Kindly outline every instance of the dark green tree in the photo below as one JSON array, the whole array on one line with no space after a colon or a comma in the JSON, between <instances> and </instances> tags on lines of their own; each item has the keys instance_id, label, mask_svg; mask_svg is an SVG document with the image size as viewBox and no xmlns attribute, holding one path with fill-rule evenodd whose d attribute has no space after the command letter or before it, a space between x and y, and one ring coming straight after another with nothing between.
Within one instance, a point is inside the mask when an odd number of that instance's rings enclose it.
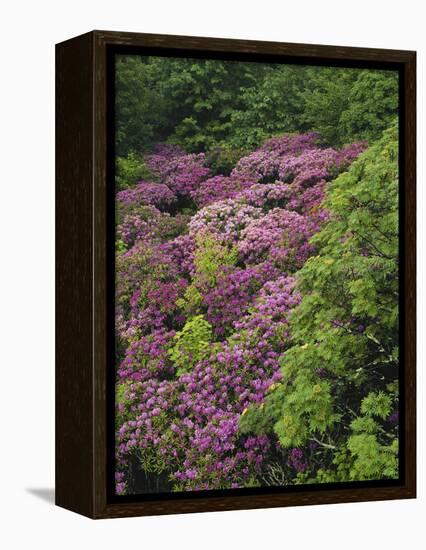
<instances>
[{"instance_id":1,"label":"dark green tree","mask_svg":"<svg viewBox=\"0 0 426 550\"><path fill-rule=\"evenodd\" d=\"M303 90L308 86L311 77L307 68L302 66L280 65L269 67L262 82L258 82L257 85L242 89L243 107L232 114L232 132L230 140L235 146L253 148L258 146L266 139L275 134L294 132L301 132L309 129L302 119L304 108L304 103L301 95Z\"/></svg>"},{"instance_id":2,"label":"dark green tree","mask_svg":"<svg viewBox=\"0 0 426 550\"><path fill-rule=\"evenodd\" d=\"M348 98L350 91L356 80L359 70L330 67L312 67L307 72L309 83L301 93L301 99L303 103L303 111L301 118L310 129L318 132L331 145L341 145L346 142L346 136L342 135L341 120L342 113L346 111L349 105ZM349 141L353 141L350 137Z\"/></svg>"},{"instance_id":3,"label":"dark green tree","mask_svg":"<svg viewBox=\"0 0 426 550\"><path fill-rule=\"evenodd\" d=\"M398 112L398 74L394 71L371 71L365 70L360 72L357 79L351 88L348 98L348 106L342 113L340 120L342 131L342 140L346 142L364 139L372 142L378 139L396 116Z\"/></svg>"},{"instance_id":4,"label":"dark green tree","mask_svg":"<svg viewBox=\"0 0 426 550\"><path fill-rule=\"evenodd\" d=\"M397 115L398 103L398 74L394 71L377 71L366 69L347 69L328 67L310 69L308 80L309 84L301 94L304 106L301 118L306 126L316 131L333 146L339 146L359 140L366 140L371 143L380 138L383 132Z\"/></svg>"},{"instance_id":5,"label":"dark green tree","mask_svg":"<svg viewBox=\"0 0 426 550\"><path fill-rule=\"evenodd\" d=\"M237 158L241 151L254 148L273 135L291 132L317 131L331 146L339 146L358 140L367 140L371 143L378 139L398 112L398 74L394 71L269 64L217 60L159 57L118 56L116 68L116 113L117 131L116 135L117 151L121 157L133 151L140 155L161 140L176 143L189 151L209 151L217 148L221 159Z\"/></svg>"},{"instance_id":6,"label":"dark green tree","mask_svg":"<svg viewBox=\"0 0 426 550\"><path fill-rule=\"evenodd\" d=\"M130 151L142 152L166 135L163 130L167 127L166 100L159 90L159 84L154 66L150 63L148 58L132 55L122 55L116 57L116 153L121 156L127 156Z\"/></svg>"},{"instance_id":7,"label":"dark green tree","mask_svg":"<svg viewBox=\"0 0 426 550\"><path fill-rule=\"evenodd\" d=\"M242 91L246 88L256 86L261 82L268 67L262 64L237 62L217 60L173 59L158 60L158 76L162 93L170 100L168 115L173 127L169 140L178 144L191 151L206 150L226 141L232 132L232 114L242 106Z\"/></svg>"}]
</instances>

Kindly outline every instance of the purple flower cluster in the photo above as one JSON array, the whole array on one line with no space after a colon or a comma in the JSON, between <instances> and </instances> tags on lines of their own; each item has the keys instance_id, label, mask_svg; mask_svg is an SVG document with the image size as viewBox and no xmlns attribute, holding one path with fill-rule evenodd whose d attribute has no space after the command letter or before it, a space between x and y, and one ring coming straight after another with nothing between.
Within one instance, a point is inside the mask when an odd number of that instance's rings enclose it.
<instances>
[{"instance_id":1,"label":"purple flower cluster","mask_svg":"<svg viewBox=\"0 0 426 550\"><path fill-rule=\"evenodd\" d=\"M269 258L288 272L298 270L313 251L313 247L308 242L313 233L308 219L296 212L283 209L275 208L259 219L252 222L241 232L238 249L241 256L247 264L256 264Z\"/></svg>"},{"instance_id":2,"label":"purple flower cluster","mask_svg":"<svg viewBox=\"0 0 426 550\"><path fill-rule=\"evenodd\" d=\"M167 465L179 487L186 489L218 488L243 485L255 473L259 471L268 451L270 444L268 437L241 437L238 432L238 418L251 403L261 403L268 388L280 378L278 358L289 342L288 315L301 299L294 290L294 279L282 277L263 286L253 307L235 326L238 330L227 340L213 347L211 355L197 364L192 372L171 380L161 380L158 372L136 383L134 369L129 370L132 382L126 391L131 420L124 423L117 434L118 461L124 462L126 456L137 448L145 456L147 452L158 452ZM161 352L157 355L161 362ZM123 379L127 375L121 371Z\"/></svg>"},{"instance_id":3,"label":"purple flower cluster","mask_svg":"<svg viewBox=\"0 0 426 550\"><path fill-rule=\"evenodd\" d=\"M195 235L206 231L216 236L220 242L231 244L237 242L242 232L253 220L261 218L263 214L262 210L234 199L226 199L228 200L219 201L198 211L192 218L189 224L189 230L190 234Z\"/></svg>"},{"instance_id":4,"label":"purple flower cluster","mask_svg":"<svg viewBox=\"0 0 426 550\"><path fill-rule=\"evenodd\" d=\"M117 373L116 492L121 495L132 491L132 477L128 475L129 461L134 456L146 474L166 476L176 491L244 487L259 476L276 443L271 435L243 436L239 431L239 420L251 403L262 403L268 388L282 377L278 360L291 343L289 320L292 311L301 301L293 275L314 251L309 241L329 214L322 206L328 180L347 167L366 145L354 144L340 151L322 147L317 133L275 137L239 161L230 176L209 177L203 154L188 154L177 146L159 145L145 160L157 183L142 182L117 195L117 238L128 248L116 254L116 325L118 362ZM182 332L192 315L202 316L211 326L212 338L207 351L189 371L178 371L171 358L176 332ZM196 256L199 237L207 234L220 247L235 251L235 259L220 266L206 264L205 269L215 269L213 278L197 280ZM288 456L288 466L300 473L309 467L304 449L292 449ZM199 209L191 216L181 211L181 204L195 204ZM191 309L185 306L192 298ZM187 295L195 290L195 298Z\"/></svg>"},{"instance_id":5,"label":"purple flower cluster","mask_svg":"<svg viewBox=\"0 0 426 550\"><path fill-rule=\"evenodd\" d=\"M250 188L255 183L254 181L245 179L238 176L228 177L219 175L208 179L200 184L192 193L191 196L198 207L202 207L215 202L230 198L236 197L241 190Z\"/></svg>"},{"instance_id":6,"label":"purple flower cluster","mask_svg":"<svg viewBox=\"0 0 426 550\"><path fill-rule=\"evenodd\" d=\"M196 246L196 241L194 235L185 234L179 236L172 240L164 243L160 248L162 252L166 254L171 259L178 270L179 274L187 276L194 271L194 254Z\"/></svg>"},{"instance_id":7,"label":"purple flower cluster","mask_svg":"<svg viewBox=\"0 0 426 550\"><path fill-rule=\"evenodd\" d=\"M139 214L126 214L122 222L119 226L118 224L116 233L118 238L122 240L128 247L132 247L137 240L143 239L146 241L151 241L155 238L154 223L154 219L148 224Z\"/></svg>"},{"instance_id":8,"label":"purple flower cluster","mask_svg":"<svg viewBox=\"0 0 426 550\"><path fill-rule=\"evenodd\" d=\"M288 323L288 314L294 307L300 303L301 296L295 290L295 279L282 275L275 280L267 282L262 288L254 305L250 310L248 314L233 324L237 332L232 337L233 340L242 338L248 341L252 344L259 344L262 349L268 344L271 349L275 351L282 348L283 341L286 346L286 342L289 338Z\"/></svg>"},{"instance_id":9,"label":"purple flower cluster","mask_svg":"<svg viewBox=\"0 0 426 550\"><path fill-rule=\"evenodd\" d=\"M206 306L206 318L210 324L214 327L215 332L218 336L222 336L228 333L233 327L233 323L241 318L256 297L257 294L265 282L276 279L279 274L278 270L269 262L242 269L225 269L219 277L215 287L207 291L203 298L204 303Z\"/></svg>"},{"instance_id":10,"label":"purple flower cluster","mask_svg":"<svg viewBox=\"0 0 426 550\"><path fill-rule=\"evenodd\" d=\"M261 208L265 210L269 210L276 207L284 207L288 204L290 199L294 198L294 192L292 186L278 182L273 184L255 184L241 192L236 196L239 201L246 203L252 206Z\"/></svg>"},{"instance_id":11,"label":"purple flower cluster","mask_svg":"<svg viewBox=\"0 0 426 550\"><path fill-rule=\"evenodd\" d=\"M315 132L309 132L304 134L290 134L277 136L265 141L265 142L260 148L260 150L269 152L283 156L284 155L293 155L295 156L304 151L311 149L317 149L321 143L321 138L319 134Z\"/></svg>"},{"instance_id":12,"label":"purple flower cluster","mask_svg":"<svg viewBox=\"0 0 426 550\"><path fill-rule=\"evenodd\" d=\"M146 156L146 163L151 172L164 184L177 195L183 197L191 197L191 195L198 187L200 183L208 177L209 173L209 169L205 164L205 156L203 153L197 154L187 154L179 148L174 146L163 145L157 147L153 154Z\"/></svg>"},{"instance_id":13,"label":"purple flower cluster","mask_svg":"<svg viewBox=\"0 0 426 550\"><path fill-rule=\"evenodd\" d=\"M353 161L366 149L368 145L367 141L360 141L351 144L336 152L334 160L335 164L339 171L346 170Z\"/></svg>"},{"instance_id":14,"label":"purple flower cluster","mask_svg":"<svg viewBox=\"0 0 426 550\"><path fill-rule=\"evenodd\" d=\"M123 190L118 193L116 198L118 203L123 203L123 205L149 205L164 209L176 201L176 195L168 186L162 183L153 183L141 181L133 187Z\"/></svg>"},{"instance_id":15,"label":"purple flower cluster","mask_svg":"<svg viewBox=\"0 0 426 550\"><path fill-rule=\"evenodd\" d=\"M308 464L305 459L303 450L299 448L292 448L289 454L288 461L288 465L292 468L296 470L296 472L303 472L308 468Z\"/></svg>"},{"instance_id":16,"label":"purple flower cluster","mask_svg":"<svg viewBox=\"0 0 426 550\"><path fill-rule=\"evenodd\" d=\"M156 330L152 331L149 335L140 337L139 339L132 341L126 351L125 356L118 369L118 376L120 380L125 379L135 381L147 380L151 377L162 378L173 373L170 365L167 360L167 350L176 331L167 331L161 327Z\"/></svg>"},{"instance_id":17,"label":"purple flower cluster","mask_svg":"<svg viewBox=\"0 0 426 550\"><path fill-rule=\"evenodd\" d=\"M128 204L120 204L117 208L117 216L116 237L126 245L127 249L131 249L138 241L143 241L151 244L168 242L175 237L179 236L187 230L187 224L189 219L188 215L178 213L173 216L166 212L162 212L153 206L141 206L137 204L126 203Z\"/></svg>"},{"instance_id":18,"label":"purple flower cluster","mask_svg":"<svg viewBox=\"0 0 426 550\"><path fill-rule=\"evenodd\" d=\"M164 165L171 160L175 158L184 156L186 154L184 150L179 147L180 146L170 144L162 143L158 143L153 149L150 154L145 157L146 164L150 171L155 174L161 174L163 170Z\"/></svg>"},{"instance_id":19,"label":"purple flower cluster","mask_svg":"<svg viewBox=\"0 0 426 550\"><path fill-rule=\"evenodd\" d=\"M232 172L231 176L237 175L252 178L259 182L264 183L278 179L280 164L283 158L294 158L298 156L303 152L311 150L320 150L318 147L319 136L315 133L290 135L273 138L265 142L264 145L246 157L241 158Z\"/></svg>"},{"instance_id":20,"label":"purple flower cluster","mask_svg":"<svg viewBox=\"0 0 426 550\"><path fill-rule=\"evenodd\" d=\"M144 336L153 330L163 329L168 330L180 326L183 320L179 315L175 302L183 295L188 283L186 279L182 278L172 258L163 252L159 246L152 246L142 241L138 241L132 249L122 255L118 255L116 263L116 331L118 336L126 344Z\"/></svg>"},{"instance_id":21,"label":"purple flower cluster","mask_svg":"<svg viewBox=\"0 0 426 550\"><path fill-rule=\"evenodd\" d=\"M351 145L339 151L329 148L318 147L319 136L313 133L298 135L278 137L268 141L260 148L251 154L241 159L231 173L231 177L244 177L262 183L273 182L277 180L288 183L311 185L321 180L326 179L347 168L350 163L366 148L366 142L359 142Z\"/></svg>"}]
</instances>

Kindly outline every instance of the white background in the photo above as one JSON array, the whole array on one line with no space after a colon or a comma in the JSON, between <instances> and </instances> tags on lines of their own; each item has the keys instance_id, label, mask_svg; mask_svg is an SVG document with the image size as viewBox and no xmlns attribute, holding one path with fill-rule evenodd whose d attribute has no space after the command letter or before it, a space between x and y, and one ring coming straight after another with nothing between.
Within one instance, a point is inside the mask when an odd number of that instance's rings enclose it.
<instances>
[{"instance_id":1,"label":"white background","mask_svg":"<svg viewBox=\"0 0 426 550\"><path fill-rule=\"evenodd\" d=\"M275 1L190 0L151 1L112 0L26 1L2 2L0 17L1 32L0 121L1 180L0 203L1 266L0 271L0 365L1 369L0 430L0 545L7 550L17 548L70 549L96 547L100 549L154 548L159 549L267 549L271 548L368 549L426 548L426 517L424 456L425 377L423 373L425 354L425 217L424 162L425 140L424 128L425 34L421 0L357 0L353 2L322 0ZM98 29L357 46L418 50L419 173L418 178L419 214L419 354L419 496L418 500L279 509L101 521L95 522L52 506L54 476L54 349L54 43L93 29Z\"/></svg>"}]
</instances>

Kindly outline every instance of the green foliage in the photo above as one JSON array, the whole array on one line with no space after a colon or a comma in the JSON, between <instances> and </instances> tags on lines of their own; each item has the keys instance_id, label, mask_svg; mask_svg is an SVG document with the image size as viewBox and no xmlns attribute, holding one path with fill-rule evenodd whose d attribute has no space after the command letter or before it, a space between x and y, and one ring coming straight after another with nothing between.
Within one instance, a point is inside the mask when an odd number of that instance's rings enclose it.
<instances>
[{"instance_id":1,"label":"green foliage","mask_svg":"<svg viewBox=\"0 0 426 550\"><path fill-rule=\"evenodd\" d=\"M242 105L241 88L255 86L257 82L261 81L268 68L262 64L214 60L176 59L164 59L159 63L159 70L158 74L164 94L170 99L169 119L174 130L169 136L169 140L182 146L188 150L207 150L221 143L225 142L232 131L232 125L231 121L232 113Z\"/></svg>"},{"instance_id":2,"label":"green foliage","mask_svg":"<svg viewBox=\"0 0 426 550\"><path fill-rule=\"evenodd\" d=\"M128 396L130 389L131 383L127 380L116 385L115 393L116 409L115 421L117 430L123 423L130 409L131 405L131 401Z\"/></svg>"},{"instance_id":3,"label":"green foliage","mask_svg":"<svg viewBox=\"0 0 426 550\"><path fill-rule=\"evenodd\" d=\"M117 255L124 254L122 253L126 252L127 248L124 242L120 239L116 239L115 244L115 250Z\"/></svg>"},{"instance_id":4,"label":"green foliage","mask_svg":"<svg viewBox=\"0 0 426 550\"><path fill-rule=\"evenodd\" d=\"M316 131L329 143L334 146L339 146L358 140L376 141L390 124L397 113L398 101L398 78L396 72L326 67L282 66L266 72L263 82L242 91L243 109L234 112L232 116L232 133L229 140L234 146L255 147L271 135L288 132Z\"/></svg>"},{"instance_id":5,"label":"green foliage","mask_svg":"<svg viewBox=\"0 0 426 550\"><path fill-rule=\"evenodd\" d=\"M126 157L116 157L116 168L115 172L116 188L117 191L130 187L141 180L145 180L152 181L153 178L150 172L146 166L142 157L131 151L127 155Z\"/></svg>"},{"instance_id":6,"label":"green foliage","mask_svg":"<svg viewBox=\"0 0 426 550\"><path fill-rule=\"evenodd\" d=\"M131 150L141 154L156 142L167 141L178 144L189 151L207 151L217 148L224 149L220 159L213 160L213 167L226 173L233 165L232 149L254 148L272 135L290 132L316 131L332 145L337 146L363 139L373 142L378 139L397 114L398 98L398 77L396 71L263 64L259 63L143 56L117 56L116 72L117 76L117 153L125 157Z\"/></svg>"},{"instance_id":7,"label":"green foliage","mask_svg":"<svg viewBox=\"0 0 426 550\"><path fill-rule=\"evenodd\" d=\"M269 68L262 82L258 82L255 86L242 89L243 108L234 112L232 116L232 124L233 130L229 140L234 146L254 148L258 146L266 139L272 135L289 132L301 132L309 129L302 119L304 104L301 94L303 90L311 85L311 81L307 67L282 65Z\"/></svg>"},{"instance_id":8,"label":"green foliage","mask_svg":"<svg viewBox=\"0 0 426 550\"><path fill-rule=\"evenodd\" d=\"M223 268L229 266L233 266L237 263L238 257L238 251L236 246L230 247L222 244L212 235L208 233L197 234L197 245L194 256L194 261L196 273L195 278L212 286L216 285L218 275L222 272Z\"/></svg>"},{"instance_id":9,"label":"green foliage","mask_svg":"<svg viewBox=\"0 0 426 550\"><path fill-rule=\"evenodd\" d=\"M354 480L389 478L398 478L398 439L394 438L389 445L382 445L375 434L362 433L350 436L346 445L354 459L349 473L349 479Z\"/></svg>"},{"instance_id":10,"label":"green foliage","mask_svg":"<svg viewBox=\"0 0 426 550\"><path fill-rule=\"evenodd\" d=\"M382 139L359 158L348 171L329 184L326 205L332 213L330 220L312 240L319 251L318 255L309 259L298 273L298 287L304 297L300 305L295 309L290 321L294 345L281 357L282 381L271 390L263 406L248 410L241 420L241 431L247 433L273 429L283 447L306 445L313 440L324 453L325 466L310 474L310 480L373 479L397 477L397 426L389 421L390 413L398 407L397 379L399 362L398 349L398 178L397 131L395 127L385 133Z\"/></svg>"},{"instance_id":11,"label":"green foliage","mask_svg":"<svg viewBox=\"0 0 426 550\"><path fill-rule=\"evenodd\" d=\"M338 146L359 140L366 140L371 143L381 137L383 131L388 128L397 114L398 104L398 79L396 71L377 71L356 69L316 68L308 70L308 75L311 85L306 86L300 96L304 104L302 119L309 128L316 131L331 144Z\"/></svg>"},{"instance_id":12,"label":"green foliage","mask_svg":"<svg viewBox=\"0 0 426 550\"><path fill-rule=\"evenodd\" d=\"M116 147L118 156L126 156L131 151L142 152L156 141L167 127L166 109L167 101L159 90L159 83L154 64L149 62L149 58L132 55L118 55L116 59Z\"/></svg>"},{"instance_id":13,"label":"green foliage","mask_svg":"<svg viewBox=\"0 0 426 550\"><path fill-rule=\"evenodd\" d=\"M311 129L317 131L330 143L334 145L340 145L354 140L343 134L340 120L342 115L348 107L348 97L351 89L354 84L359 73L359 70L349 69L330 68L320 68L310 69L308 72L311 82L316 86L308 87L302 91L300 96L304 105L304 109L302 118Z\"/></svg>"},{"instance_id":14,"label":"green foliage","mask_svg":"<svg viewBox=\"0 0 426 550\"><path fill-rule=\"evenodd\" d=\"M370 142L378 139L384 130L389 127L396 116L398 111L398 77L395 71L360 71L359 76L349 92L346 109L342 112L339 122L341 124L344 141L366 139Z\"/></svg>"},{"instance_id":15,"label":"green foliage","mask_svg":"<svg viewBox=\"0 0 426 550\"><path fill-rule=\"evenodd\" d=\"M217 146L210 150L206 155L206 161L213 175L217 175L218 174L228 176L237 163L239 159L250 152L246 149L233 147L225 145L226 146Z\"/></svg>"},{"instance_id":16,"label":"green foliage","mask_svg":"<svg viewBox=\"0 0 426 550\"><path fill-rule=\"evenodd\" d=\"M167 471L167 459L159 453L153 448L147 448L135 449L135 455L137 456L141 470L145 472L145 474L150 473L158 475L166 471ZM165 435L166 438L172 439L173 435L169 426L169 418L165 412L161 412L160 414L152 419L152 424L154 429L158 430Z\"/></svg>"},{"instance_id":17,"label":"green foliage","mask_svg":"<svg viewBox=\"0 0 426 550\"><path fill-rule=\"evenodd\" d=\"M383 420L387 418L391 412L392 400L390 395L381 391L377 393L372 392L368 394L361 402L361 412L369 419L373 416L377 416L383 419Z\"/></svg>"},{"instance_id":18,"label":"green foliage","mask_svg":"<svg viewBox=\"0 0 426 550\"><path fill-rule=\"evenodd\" d=\"M179 375L192 369L196 363L205 357L208 353L210 347L210 343L212 339L212 326L206 321L202 315L198 315L188 320L181 331L177 332L173 339L173 347L168 350L169 356L177 369L177 374Z\"/></svg>"},{"instance_id":19,"label":"green foliage","mask_svg":"<svg viewBox=\"0 0 426 550\"><path fill-rule=\"evenodd\" d=\"M194 255L195 274L191 283L186 290L183 299L178 301L178 305L188 314L195 314L201 312L202 302L202 291L216 286L218 277L225 267L236 265L238 258L238 251L236 246L229 247L218 242L213 235L205 232L197 235L197 243Z\"/></svg>"}]
</instances>

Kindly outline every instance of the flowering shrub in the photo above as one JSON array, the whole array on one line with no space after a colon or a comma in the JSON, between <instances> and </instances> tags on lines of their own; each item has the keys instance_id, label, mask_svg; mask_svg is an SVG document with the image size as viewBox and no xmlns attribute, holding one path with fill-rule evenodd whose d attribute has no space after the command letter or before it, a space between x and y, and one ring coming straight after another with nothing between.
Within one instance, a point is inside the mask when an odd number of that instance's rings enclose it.
<instances>
[{"instance_id":1,"label":"flowering shrub","mask_svg":"<svg viewBox=\"0 0 426 550\"><path fill-rule=\"evenodd\" d=\"M193 235L185 234L164 243L160 246L160 250L166 254L171 260L180 274L189 277L190 273L192 273L194 269L194 256L196 245L196 240Z\"/></svg>"},{"instance_id":2,"label":"flowering shrub","mask_svg":"<svg viewBox=\"0 0 426 550\"><path fill-rule=\"evenodd\" d=\"M147 166L153 174L161 175L164 171L164 166L170 161L176 158L184 156L186 154L185 151L178 146L169 144L162 143L156 145L152 150L151 154L147 155L145 160Z\"/></svg>"},{"instance_id":3,"label":"flowering shrub","mask_svg":"<svg viewBox=\"0 0 426 550\"><path fill-rule=\"evenodd\" d=\"M232 329L234 321L237 321L247 310L254 300L257 293L266 281L275 279L279 273L277 269L269 262L265 263L243 269L232 269L224 267L223 271L218 277L216 284L205 292L202 298L202 302L206 309L206 317L215 328L215 332L218 336L222 336Z\"/></svg>"},{"instance_id":4,"label":"flowering shrub","mask_svg":"<svg viewBox=\"0 0 426 550\"><path fill-rule=\"evenodd\" d=\"M194 235L205 232L213 233L218 240L224 243L236 243L242 231L255 219L262 217L262 210L233 199L226 199L228 200L219 201L198 211L193 217L189 224L189 232Z\"/></svg>"},{"instance_id":5,"label":"flowering shrub","mask_svg":"<svg viewBox=\"0 0 426 550\"><path fill-rule=\"evenodd\" d=\"M148 222L144 218L144 213L140 208L138 212L124 215L123 221L116 227L116 235L129 249L139 240L143 239L147 242L154 241L158 228L159 212L155 209L151 209L151 217Z\"/></svg>"},{"instance_id":6,"label":"flowering shrub","mask_svg":"<svg viewBox=\"0 0 426 550\"><path fill-rule=\"evenodd\" d=\"M251 187L254 183L254 181L247 180L238 176L228 177L217 175L201 183L191 194L192 197L197 206L201 207L224 199L233 198L238 195L239 191Z\"/></svg>"},{"instance_id":7,"label":"flowering shrub","mask_svg":"<svg viewBox=\"0 0 426 550\"><path fill-rule=\"evenodd\" d=\"M278 136L265 142L259 149L239 159L231 173L210 176L204 153L188 154L177 146L159 145L143 159L155 182L141 182L117 193L116 324L117 345L116 430L116 494L147 491L151 484L161 490L192 490L248 487L279 480L295 483L312 471L316 451L307 441L290 438L292 423L286 418L285 438L268 424L270 417L263 414L263 407L286 382L285 357L293 347L292 316L304 299L296 283L299 271L309 265L320 246L312 240L331 216L324 204L330 180L347 169L366 144L354 144L340 151L322 147L317 133ZM311 398L321 405L331 388L320 376ZM379 410L390 418L398 408L393 401ZM143 473L144 487L135 480L134 469ZM355 438L350 445L355 449L358 443Z\"/></svg>"},{"instance_id":8,"label":"flowering shrub","mask_svg":"<svg viewBox=\"0 0 426 550\"><path fill-rule=\"evenodd\" d=\"M175 331L168 331L161 327L151 331L149 335L141 337L132 341L126 351L125 356L118 369L118 376L120 381L127 380L137 381L146 380L151 377L162 378L174 372L168 359L167 349L175 335Z\"/></svg>"},{"instance_id":9,"label":"flowering shrub","mask_svg":"<svg viewBox=\"0 0 426 550\"><path fill-rule=\"evenodd\" d=\"M272 181L278 176L278 172L281 159L286 158L295 158L303 152L309 150L320 150L318 147L319 136L315 133L310 133L306 134L300 134L280 136L266 141L261 147L249 155L239 160L231 175L239 174L248 177L254 177L258 182L266 183L268 179Z\"/></svg>"},{"instance_id":10,"label":"flowering shrub","mask_svg":"<svg viewBox=\"0 0 426 550\"><path fill-rule=\"evenodd\" d=\"M289 201L295 194L292 186L279 182L272 184L254 184L248 188L240 192L236 196L237 200L255 207L259 207L267 211L275 207L285 207Z\"/></svg>"},{"instance_id":11,"label":"flowering shrub","mask_svg":"<svg viewBox=\"0 0 426 550\"><path fill-rule=\"evenodd\" d=\"M173 307L179 297L183 295L188 282L180 276L177 268L170 257L157 246L150 246L140 240L133 248L123 254L118 255L116 263L116 330L123 343L131 342L154 329L165 327L173 328L179 325L181 319Z\"/></svg>"},{"instance_id":12,"label":"flowering shrub","mask_svg":"<svg viewBox=\"0 0 426 550\"><path fill-rule=\"evenodd\" d=\"M259 219L252 222L242 231L238 245L239 252L244 261L249 264L258 263L268 258L280 265L287 271L294 271L301 267L313 250L313 248L309 243L309 239L312 235L309 222L301 215L295 212L279 208L275 208Z\"/></svg>"},{"instance_id":13,"label":"flowering shrub","mask_svg":"<svg viewBox=\"0 0 426 550\"><path fill-rule=\"evenodd\" d=\"M189 198L200 182L207 178L210 169L205 164L205 155L201 153L199 154L185 154L179 147L166 145L162 145L157 148L152 155L146 156L146 163L148 167L161 183L166 185L170 189L179 196Z\"/></svg>"},{"instance_id":14,"label":"flowering shrub","mask_svg":"<svg viewBox=\"0 0 426 550\"><path fill-rule=\"evenodd\" d=\"M172 216L167 212L162 212L153 206L142 205L131 203L119 203L116 209L116 236L119 241L125 245L125 248L130 249L136 242L141 240L152 245L155 243L170 243L176 237L183 237L187 229L188 222L191 217L187 214L178 213Z\"/></svg>"},{"instance_id":15,"label":"flowering shrub","mask_svg":"<svg viewBox=\"0 0 426 550\"><path fill-rule=\"evenodd\" d=\"M176 196L167 185L158 183L152 183L141 181L133 187L125 189L117 194L116 199L118 203L122 203L125 205L149 205L164 209L169 205L176 201Z\"/></svg>"}]
</instances>

